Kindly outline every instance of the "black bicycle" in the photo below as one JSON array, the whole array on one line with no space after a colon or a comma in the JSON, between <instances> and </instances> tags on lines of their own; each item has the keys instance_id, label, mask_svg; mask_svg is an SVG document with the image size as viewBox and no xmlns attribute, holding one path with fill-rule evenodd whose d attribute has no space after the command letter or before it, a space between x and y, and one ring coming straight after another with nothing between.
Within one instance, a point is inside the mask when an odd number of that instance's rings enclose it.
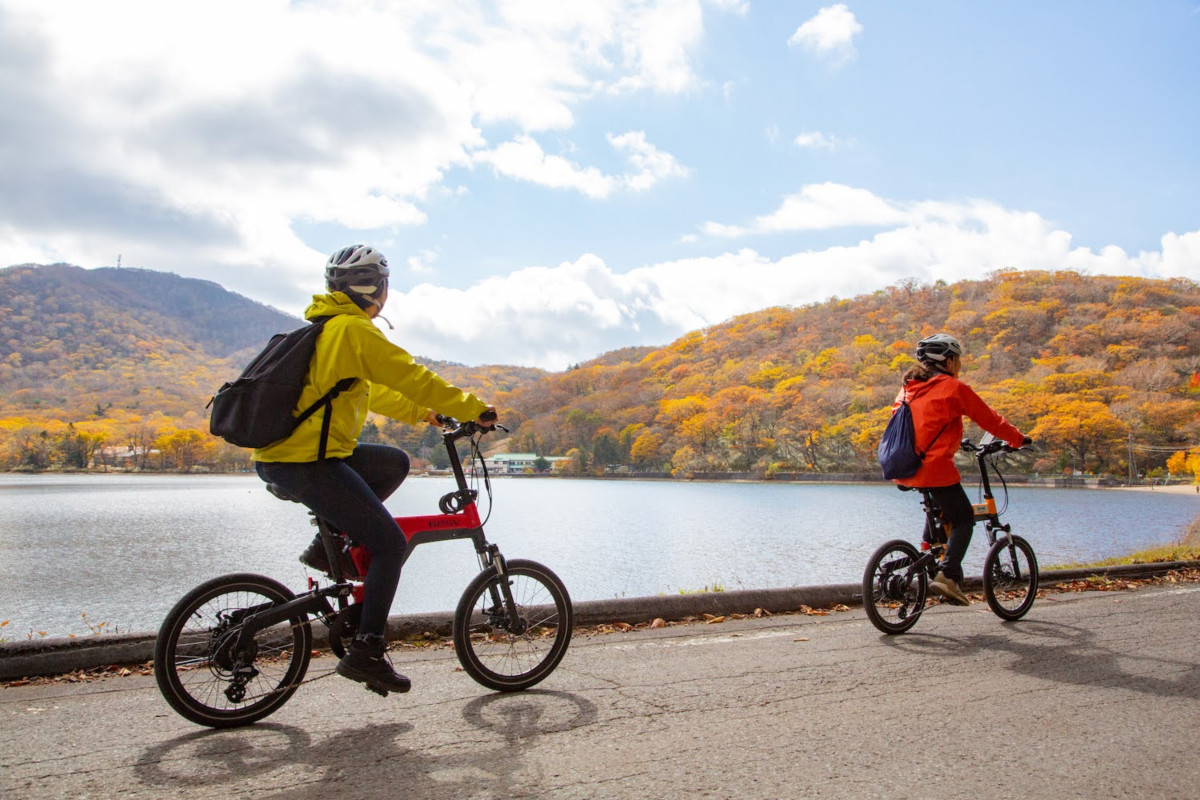
<instances>
[{"instance_id":1,"label":"black bicycle","mask_svg":"<svg viewBox=\"0 0 1200 800\"><path fill-rule=\"evenodd\" d=\"M1010 524L1000 523L1000 517L1007 509L1008 497L1007 486L994 460L995 455L1025 448L1014 448L986 433L976 445L965 439L960 443L963 450L973 453L981 478L983 502L974 505L976 521L984 521L989 547L983 567L983 591L990 609L1003 620L1018 620L1027 613L1035 602L1038 585L1038 566L1032 546L1022 537L1012 534ZM907 541L898 539L882 544L869 559L863 577L864 608L875 627L887 634L904 633L915 625L926 606L929 583L935 576L948 539L948 530L940 512L927 490L921 490L926 520L920 551ZM1004 492L1004 507L998 510L989 478L989 469L999 478Z\"/></svg>"},{"instance_id":2,"label":"black bicycle","mask_svg":"<svg viewBox=\"0 0 1200 800\"><path fill-rule=\"evenodd\" d=\"M159 629L154 652L154 670L159 690L173 709L191 722L216 728L243 726L259 720L279 709L303 683L312 653L314 623L325 626L330 650L343 657L361 618L362 582L370 554L314 515L313 520L326 550L332 583L323 587L310 577L308 590L298 596L277 580L257 574L239 573L214 578L194 588L173 607ZM440 417L445 427L442 438L458 489L440 498L439 514L396 518L408 542L405 559L419 543L464 539L472 540L482 569L466 588L452 617L452 636L455 652L464 670L482 686L504 692L524 690L544 680L562 660L571 638L574 612L566 587L552 570L534 561L504 559L497 545L487 542L477 507L478 491L469 487L455 443L466 438L477 475L481 474L490 502L492 489L478 443L490 428ZM291 500L278 486L268 486L274 495Z\"/></svg>"}]
</instances>

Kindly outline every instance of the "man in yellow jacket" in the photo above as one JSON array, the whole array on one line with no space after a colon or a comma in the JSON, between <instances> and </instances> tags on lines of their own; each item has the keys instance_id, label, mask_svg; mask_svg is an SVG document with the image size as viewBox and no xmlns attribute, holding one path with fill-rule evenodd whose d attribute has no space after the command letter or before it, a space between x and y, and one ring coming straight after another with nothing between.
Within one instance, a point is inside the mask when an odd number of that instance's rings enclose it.
<instances>
[{"instance_id":1,"label":"man in yellow jacket","mask_svg":"<svg viewBox=\"0 0 1200 800\"><path fill-rule=\"evenodd\" d=\"M384 256L373 248L358 244L335 252L324 269L328 294L316 295L304 315L309 319L328 317L316 345L295 415L345 379L355 379L327 407L304 420L288 438L254 451L257 472L265 482L276 485L369 550L372 557L365 581L362 616L357 635L337 667L337 673L381 691L408 692L410 680L394 671L386 657L386 622L396 592L406 545L405 537L383 502L404 481L409 469L409 457L398 448L357 442L369 411L412 424L435 423L437 413L462 419L477 419L488 412L484 426L494 425L494 409L477 397L458 389L415 361L405 350L391 343L373 323L387 301L389 270ZM328 567L322 547L310 547L300 560L317 568Z\"/></svg>"}]
</instances>

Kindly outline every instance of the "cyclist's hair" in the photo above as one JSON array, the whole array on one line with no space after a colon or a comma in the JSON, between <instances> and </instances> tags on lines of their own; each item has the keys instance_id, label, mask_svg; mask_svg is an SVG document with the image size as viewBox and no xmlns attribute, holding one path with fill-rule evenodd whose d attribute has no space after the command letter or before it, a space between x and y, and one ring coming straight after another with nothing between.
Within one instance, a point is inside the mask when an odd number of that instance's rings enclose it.
<instances>
[{"instance_id":1,"label":"cyclist's hair","mask_svg":"<svg viewBox=\"0 0 1200 800\"><path fill-rule=\"evenodd\" d=\"M920 382L928 380L936 375L947 373L928 364L920 363L913 366L906 371L903 376L902 382L907 383L911 381Z\"/></svg>"}]
</instances>

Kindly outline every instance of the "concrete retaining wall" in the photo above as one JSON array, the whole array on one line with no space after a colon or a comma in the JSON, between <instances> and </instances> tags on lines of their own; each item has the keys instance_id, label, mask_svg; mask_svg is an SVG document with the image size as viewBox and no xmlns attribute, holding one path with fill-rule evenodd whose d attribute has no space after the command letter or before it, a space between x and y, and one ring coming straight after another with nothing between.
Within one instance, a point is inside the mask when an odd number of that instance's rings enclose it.
<instances>
[{"instance_id":1,"label":"concrete retaining wall","mask_svg":"<svg viewBox=\"0 0 1200 800\"><path fill-rule=\"evenodd\" d=\"M635 624L656 619L677 620L689 616L751 614L758 608L773 613L795 612L802 606L822 608L837 604L861 606L861 586L856 583L773 589L728 591L713 593L654 596L578 602L574 604L576 626L587 626L621 622ZM38 639L0 644L0 680L14 680L29 677L61 674L116 665L143 664L153 659L154 633L108 634L91 637ZM1200 561L1119 566L1102 569L1078 569L1046 571L1039 576L1042 586L1095 576L1135 578L1162 575L1173 570L1200 568ZM389 636L394 639L430 632L440 635L449 635L452 611L431 614L394 616L389 619ZM964 588L977 592L982 584L979 577L964 581ZM324 643L318 640L314 645L323 647Z\"/></svg>"}]
</instances>

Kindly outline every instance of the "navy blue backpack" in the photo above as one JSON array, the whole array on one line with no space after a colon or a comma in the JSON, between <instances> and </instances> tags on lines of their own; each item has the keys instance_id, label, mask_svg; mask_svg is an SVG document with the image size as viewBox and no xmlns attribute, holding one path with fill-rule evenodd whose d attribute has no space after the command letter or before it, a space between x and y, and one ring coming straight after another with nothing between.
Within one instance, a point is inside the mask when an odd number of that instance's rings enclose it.
<instances>
[{"instance_id":1,"label":"navy blue backpack","mask_svg":"<svg viewBox=\"0 0 1200 800\"><path fill-rule=\"evenodd\" d=\"M924 456L948 426L948 421L923 451L917 451L914 426L911 410L906 396L903 396L900 405L893 414L887 425L877 450L877 456L884 478L889 480L909 478L916 474L923 462Z\"/></svg>"}]
</instances>

